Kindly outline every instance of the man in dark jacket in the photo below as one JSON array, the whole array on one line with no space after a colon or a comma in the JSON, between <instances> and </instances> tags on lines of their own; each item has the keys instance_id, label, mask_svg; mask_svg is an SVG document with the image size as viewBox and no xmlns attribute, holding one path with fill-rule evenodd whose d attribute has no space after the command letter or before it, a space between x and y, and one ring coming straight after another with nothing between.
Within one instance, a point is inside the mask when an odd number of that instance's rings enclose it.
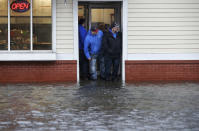
<instances>
[{"instance_id":1,"label":"man in dark jacket","mask_svg":"<svg viewBox=\"0 0 199 131\"><path fill-rule=\"evenodd\" d=\"M84 54L84 41L86 37L87 33L87 32L83 25L84 25L85 21L85 19L80 19L79 22L79 59L80 75L81 79L87 79L88 77L88 64L89 64L87 59L85 55Z\"/></svg>"},{"instance_id":2,"label":"man in dark jacket","mask_svg":"<svg viewBox=\"0 0 199 131\"><path fill-rule=\"evenodd\" d=\"M120 63L121 56L122 50L122 37L121 33L118 32L119 26L118 24L114 23L111 26L111 27L108 32L104 34L102 44L104 52L105 64L105 74L106 80L110 80L114 81L118 76L118 74ZM114 70L111 70L112 69Z\"/></svg>"}]
</instances>

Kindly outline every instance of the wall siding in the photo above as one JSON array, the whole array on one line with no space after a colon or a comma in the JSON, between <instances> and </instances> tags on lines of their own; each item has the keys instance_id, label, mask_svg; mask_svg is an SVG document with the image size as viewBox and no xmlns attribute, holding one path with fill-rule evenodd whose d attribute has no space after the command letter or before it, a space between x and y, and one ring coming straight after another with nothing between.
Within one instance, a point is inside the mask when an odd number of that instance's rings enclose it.
<instances>
[{"instance_id":1,"label":"wall siding","mask_svg":"<svg viewBox=\"0 0 199 131\"><path fill-rule=\"evenodd\" d=\"M141 53L139 54L148 53L199 53L199 0L128 0L128 54Z\"/></svg>"},{"instance_id":2,"label":"wall siding","mask_svg":"<svg viewBox=\"0 0 199 131\"><path fill-rule=\"evenodd\" d=\"M56 38L56 48L58 55L59 53L72 54L74 50L74 43L73 38L74 40L73 33L73 7L72 0L67 0L67 3L65 7L64 0L57 0L56 3Z\"/></svg>"}]
</instances>

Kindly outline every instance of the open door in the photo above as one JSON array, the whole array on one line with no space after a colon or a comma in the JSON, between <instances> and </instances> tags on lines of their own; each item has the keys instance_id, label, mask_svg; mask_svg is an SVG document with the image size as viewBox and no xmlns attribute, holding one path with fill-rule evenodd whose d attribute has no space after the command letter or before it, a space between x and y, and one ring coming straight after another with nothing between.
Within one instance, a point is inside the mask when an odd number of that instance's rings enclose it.
<instances>
[{"instance_id":1,"label":"open door","mask_svg":"<svg viewBox=\"0 0 199 131\"><path fill-rule=\"evenodd\" d=\"M84 18L85 19L85 23L84 25L87 31L91 28L91 25L97 25L100 30L104 31L109 28L112 23L115 22L119 24L120 25L120 29L122 32L121 17L121 2L79 2L78 5L78 19ZM122 65L122 62L121 60L119 75L121 76L122 72L121 74ZM81 76L81 74L79 75ZM81 81L81 77L80 78Z\"/></svg>"},{"instance_id":2,"label":"open door","mask_svg":"<svg viewBox=\"0 0 199 131\"><path fill-rule=\"evenodd\" d=\"M121 2L79 2L78 7L78 18L85 18L86 22L85 26L87 30L90 28L91 24L96 24L96 25L100 24L104 24L104 25L108 24L109 25L113 22L115 22L121 25Z\"/></svg>"}]
</instances>

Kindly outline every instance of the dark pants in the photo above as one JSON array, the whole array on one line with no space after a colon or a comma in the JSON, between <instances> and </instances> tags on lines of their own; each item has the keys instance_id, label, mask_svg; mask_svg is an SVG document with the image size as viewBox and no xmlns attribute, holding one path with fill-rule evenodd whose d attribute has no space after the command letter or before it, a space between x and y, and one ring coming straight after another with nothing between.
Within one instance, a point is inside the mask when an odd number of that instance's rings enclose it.
<instances>
[{"instance_id":1,"label":"dark pants","mask_svg":"<svg viewBox=\"0 0 199 131\"><path fill-rule=\"evenodd\" d=\"M89 74L88 70L89 68L89 64L88 60L85 55L83 50L79 50L79 60L80 74L80 78L84 79L87 78L88 78L88 74Z\"/></svg>"},{"instance_id":2,"label":"dark pants","mask_svg":"<svg viewBox=\"0 0 199 131\"><path fill-rule=\"evenodd\" d=\"M103 55L99 55L98 60L98 66L100 70L100 77L103 79L105 79L105 63L104 56Z\"/></svg>"},{"instance_id":3,"label":"dark pants","mask_svg":"<svg viewBox=\"0 0 199 131\"><path fill-rule=\"evenodd\" d=\"M105 74L106 80L114 80L118 77L118 73L120 64L120 57L113 58L108 56L106 56L105 59Z\"/></svg>"}]
</instances>

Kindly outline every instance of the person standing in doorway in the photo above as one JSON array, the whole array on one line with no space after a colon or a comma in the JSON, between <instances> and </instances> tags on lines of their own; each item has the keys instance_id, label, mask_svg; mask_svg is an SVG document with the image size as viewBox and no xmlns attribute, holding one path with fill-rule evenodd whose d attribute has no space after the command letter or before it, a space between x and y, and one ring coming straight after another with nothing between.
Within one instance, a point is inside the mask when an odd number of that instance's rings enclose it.
<instances>
[{"instance_id":1,"label":"person standing in doorway","mask_svg":"<svg viewBox=\"0 0 199 131\"><path fill-rule=\"evenodd\" d=\"M103 80L105 80L105 68L104 53L104 49L102 45L101 47L98 58L98 63L100 70L100 78ZM103 32L103 34L107 32L108 26L107 24L103 25L105 24L101 24L98 26L102 28L101 29Z\"/></svg>"},{"instance_id":2,"label":"person standing in doorway","mask_svg":"<svg viewBox=\"0 0 199 131\"><path fill-rule=\"evenodd\" d=\"M118 77L118 73L119 69L121 56L122 50L122 37L121 33L118 33L119 29L119 25L117 23L113 23L109 29L107 33L104 34L103 39L103 47L104 51L105 65L105 76L106 80L110 80L114 81Z\"/></svg>"},{"instance_id":3,"label":"person standing in doorway","mask_svg":"<svg viewBox=\"0 0 199 131\"><path fill-rule=\"evenodd\" d=\"M86 37L87 33L86 29L84 27L85 19L80 19L79 22L79 26L78 24L79 28L79 60L80 74L80 78L83 79L87 79L88 77L88 61L84 53L84 41Z\"/></svg>"},{"instance_id":4,"label":"person standing in doorway","mask_svg":"<svg viewBox=\"0 0 199 131\"><path fill-rule=\"evenodd\" d=\"M88 33L85 39L84 44L84 52L86 56L89 61L89 65L90 79L93 80L97 80L97 61L99 54L101 46L102 39L103 35L103 32L101 30L97 29L97 27L96 26L92 26L90 31Z\"/></svg>"}]
</instances>

